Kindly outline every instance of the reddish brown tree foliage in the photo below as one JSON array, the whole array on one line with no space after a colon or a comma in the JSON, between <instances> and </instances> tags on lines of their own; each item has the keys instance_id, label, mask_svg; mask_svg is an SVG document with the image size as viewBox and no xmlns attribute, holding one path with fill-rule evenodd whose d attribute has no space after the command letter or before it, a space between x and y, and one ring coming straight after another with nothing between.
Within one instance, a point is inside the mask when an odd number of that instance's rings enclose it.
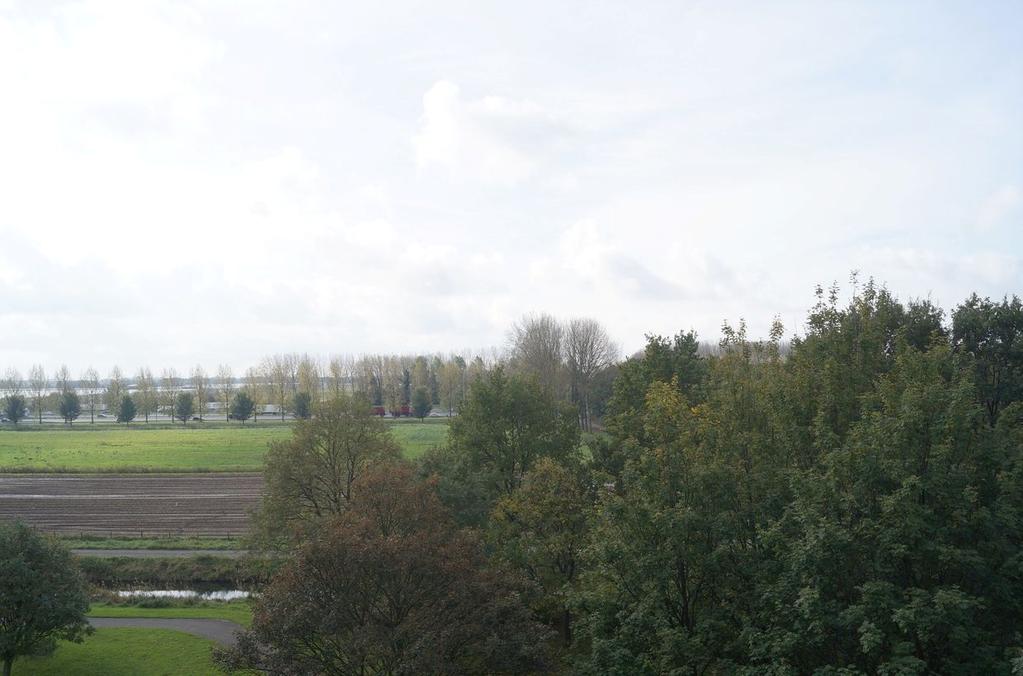
<instances>
[{"instance_id":1,"label":"reddish brown tree foliage","mask_svg":"<svg viewBox=\"0 0 1023 676\"><path fill-rule=\"evenodd\" d=\"M244 634L236 649L218 654L221 664L231 668L255 668L277 673L369 674L520 673L542 670L549 631L533 621L521 601L515 581L509 574L488 569L477 538L456 528L430 484L416 481L407 465L383 465L368 471L362 478L349 509L329 523L318 538L306 544L265 589L256 607L252 629Z\"/></svg>"}]
</instances>

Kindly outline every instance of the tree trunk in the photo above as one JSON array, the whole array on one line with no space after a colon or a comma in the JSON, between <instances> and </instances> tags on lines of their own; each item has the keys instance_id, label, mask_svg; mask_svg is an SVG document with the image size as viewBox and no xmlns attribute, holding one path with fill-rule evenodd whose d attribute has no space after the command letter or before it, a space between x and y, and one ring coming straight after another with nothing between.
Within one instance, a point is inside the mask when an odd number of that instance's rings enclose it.
<instances>
[{"instance_id":1,"label":"tree trunk","mask_svg":"<svg viewBox=\"0 0 1023 676\"><path fill-rule=\"evenodd\" d=\"M565 646L570 646L572 641L571 620L571 610L564 607L561 620L561 632L563 641Z\"/></svg>"},{"instance_id":2,"label":"tree trunk","mask_svg":"<svg viewBox=\"0 0 1023 676\"><path fill-rule=\"evenodd\" d=\"M8 657L4 659L3 670L3 676L11 676L12 671L13 657Z\"/></svg>"}]
</instances>

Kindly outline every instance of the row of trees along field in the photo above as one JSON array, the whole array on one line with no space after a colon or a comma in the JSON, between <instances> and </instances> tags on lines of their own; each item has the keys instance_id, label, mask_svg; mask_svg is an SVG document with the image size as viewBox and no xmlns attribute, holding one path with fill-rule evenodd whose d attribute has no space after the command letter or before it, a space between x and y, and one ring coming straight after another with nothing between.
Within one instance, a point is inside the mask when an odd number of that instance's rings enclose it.
<instances>
[{"instance_id":1,"label":"row of trees along field","mask_svg":"<svg viewBox=\"0 0 1023 676\"><path fill-rule=\"evenodd\" d=\"M536 378L555 397L577 404L583 428L591 429L591 416L600 414L609 394L619 350L604 328L591 318L562 322L548 315L525 317L510 330L507 350L465 354L336 356L324 361L307 355L279 354L265 358L259 365L237 375L226 364L211 373L199 365L185 376L166 368L157 378L149 368L141 368L132 379L115 366L104 379L91 367L75 380L65 364L48 376L42 365L33 365L26 379L16 369L7 369L2 382L5 418L16 424L27 417L41 423L45 412L55 412L68 423L84 416L94 423L98 414L115 416L120 423L161 413L176 420L205 419L214 408L222 416L243 420L271 411L271 415L307 418L317 402L341 393L361 393L374 406L393 415L425 415L436 408L450 415L459 409L473 380L498 364Z\"/></svg>"},{"instance_id":2,"label":"row of trees along field","mask_svg":"<svg viewBox=\"0 0 1023 676\"><path fill-rule=\"evenodd\" d=\"M257 522L261 541L296 552L257 600L254 624L236 649L219 654L224 665L286 673L523 673L547 670L585 674L1019 674L1023 665L1023 308L1018 298L996 302L973 296L946 316L928 301L903 303L870 282L842 306L836 290L820 292L802 335L783 353L778 322L766 340L750 340L743 325L725 327L718 353L702 356L693 333L649 338L645 351L622 363L607 408L607 434L583 438L575 406L557 397L556 375L546 382L500 365L478 376L450 429L449 442L412 464L401 460L387 429L356 399L336 399L297 427L292 440L272 444L265 469L268 494Z\"/></svg>"}]
</instances>

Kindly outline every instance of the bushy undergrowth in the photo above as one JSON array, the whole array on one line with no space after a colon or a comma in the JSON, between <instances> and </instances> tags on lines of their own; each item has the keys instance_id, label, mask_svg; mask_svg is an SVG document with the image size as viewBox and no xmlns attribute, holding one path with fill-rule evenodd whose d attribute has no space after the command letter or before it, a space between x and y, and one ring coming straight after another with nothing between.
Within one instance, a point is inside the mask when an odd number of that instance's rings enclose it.
<instances>
[{"instance_id":1,"label":"bushy undergrowth","mask_svg":"<svg viewBox=\"0 0 1023 676\"><path fill-rule=\"evenodd\" d=\"M178 588L223 587L242 588L256 586L265 583L281 563L279 559L269 559L252 557L234 558L207 556L196 556L184 558L82 558L79 563L88 581L94 585L104 588L118 588L153 587Z\"/></svg>"}]
</instances>

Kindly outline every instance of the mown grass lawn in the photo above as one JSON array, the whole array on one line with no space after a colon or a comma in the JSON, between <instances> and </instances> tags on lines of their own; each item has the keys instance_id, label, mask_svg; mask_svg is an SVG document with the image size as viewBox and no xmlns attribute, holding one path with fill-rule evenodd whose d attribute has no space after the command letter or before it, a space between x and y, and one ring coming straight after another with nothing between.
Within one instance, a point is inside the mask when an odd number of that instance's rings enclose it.
<instances>
[{"instance_id":1,"label":"mown grass lawn","mask_svg":"<svg viewBox=\"0 0 1023 676\"><path fill-rule=\"evenodd\" d=\"M0 431L0 471L39 471L43 472L80 471L256 471L262 470L263 456L269 442L291 436L291 425L273 424L203 428L199 422L184 426L147 429L143 422L125 428L105 425L98 427L81 424L72 429L27 429L15 431L8 428ZM389 422L389 427L408 457L416 457L432 446L443 443L447 433L447 421L402 421Z\"/></svg>"},{"instance_id":2,"label":"mown grass lawn","mask_svg":"<svg viewBox=\"0 0 1023 676\"><path fill-rule=\"evenodd\" d=\"M119 618L185 618L192 619L196 618L219 619L232 621L246 627L251 626L252 612L250 602L243 600L237 601L211 601L192 604L173 604L166 607L147 608L134 605L113 605L105 603L93 603L88 614L92 617Z\"/></svg>"},{"instance_id":3,"label":"mown grass lawn","mask_svg":"<svg viewBox=\"0 0 1023 676\"><path fill-rule=\"evenodd\" d=\"M98 630L81 644L61 642L53 656L20 658L14 662L13 673L19 676L150 676L179 675L186 674L199 676L224 673L214 665L211 657L212 641L177 631L145 628L106 628Z\"/></svg>"}]
</instances>

